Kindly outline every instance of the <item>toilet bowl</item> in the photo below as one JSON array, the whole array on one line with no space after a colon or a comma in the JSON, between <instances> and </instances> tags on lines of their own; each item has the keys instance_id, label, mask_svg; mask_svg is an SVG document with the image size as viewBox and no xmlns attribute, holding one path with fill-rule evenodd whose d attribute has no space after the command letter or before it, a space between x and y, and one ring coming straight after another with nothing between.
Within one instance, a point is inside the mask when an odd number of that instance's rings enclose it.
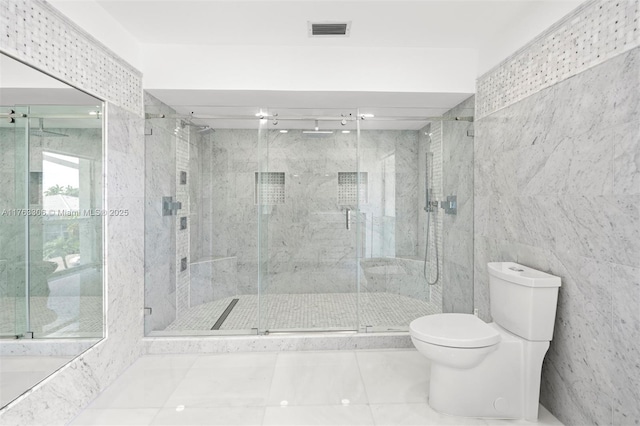
<instances>
[{"instance_id":1,"label":"toilet bowl","mask_svg":"<svg viewBox=\"0 0 640 426\"><path fill-rule=\"evenodd\" d=\"M416 319L410 323L410 333L413 344L421 354L430 360L430 377L429 404L434 410L447 414L469 417L537 420L540 382L542 363L552 338L558 290L560 283L560 278L521 265L509 262L499 263L489 263L491 310L495 322L487 323L474 315L451 313L432 315Z\"/></svg>"},{"instance_id":2,"label":"toilet bowl","mask_svg":"<svg viewBox=\"0 0 640 426\"><path fill-rule=\"evenodd\" d=\"M416 319L410 325L410 333L412 341L420 353L432 361L453 368L468 369L476 366L490 353L497 349L500 338L499 333L475 316L467 314L457 314L442 314L432 315Z\"/></svg>"}]
</instances>

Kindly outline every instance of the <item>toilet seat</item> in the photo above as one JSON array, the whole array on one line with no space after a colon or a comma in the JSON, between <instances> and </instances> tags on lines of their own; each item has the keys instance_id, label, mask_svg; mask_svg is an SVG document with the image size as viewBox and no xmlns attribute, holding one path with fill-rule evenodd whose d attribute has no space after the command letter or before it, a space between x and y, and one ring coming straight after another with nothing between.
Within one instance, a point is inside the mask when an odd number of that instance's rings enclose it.
<instances>
[{"instance_id":1,"label":"toilet seat","mask_svg":"<svg viewBox=\"0 0 640 426\"><path fill-rule=\"evenodd\" d=\"M463 348L477 348L491 346L497 344L501 338L498 332L476 316L468 314L445 313L447 314L440 314L430 315L416 319L410 323L410 334L415 338L421 341L441 346Z\"/></svg>"}]
</instances>

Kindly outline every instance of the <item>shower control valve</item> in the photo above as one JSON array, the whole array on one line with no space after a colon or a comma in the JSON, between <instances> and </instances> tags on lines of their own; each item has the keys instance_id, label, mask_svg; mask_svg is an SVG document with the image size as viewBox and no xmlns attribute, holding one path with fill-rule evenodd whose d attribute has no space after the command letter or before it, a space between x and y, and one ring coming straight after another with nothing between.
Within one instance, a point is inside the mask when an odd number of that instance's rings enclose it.
<instances>
[{"instance_id":1,"label":"shower control valve","mask_svg":"<svg viewBox=\"0 0 640 426\"><path fill-rule=\"evenodd\" d=\"M440 202L440 207L444 209L446 214L450 214L455 215L457 214L457 196L453 195L449 196L448 195L446 201L444 201Z\"/></svg>"},{"instance_id":2,"label":"shower control valve","mask_svg":"<svg viewBox=\"0 0 640 426\"><path fill-rule=\"evenodd\" d=\"M176 214L178 210L182 209L182 203L180 202L174 201L173 197L169 196L166 197L162 197L162 212L163 216L168 216Z\"/></svg>"}]
</instances>

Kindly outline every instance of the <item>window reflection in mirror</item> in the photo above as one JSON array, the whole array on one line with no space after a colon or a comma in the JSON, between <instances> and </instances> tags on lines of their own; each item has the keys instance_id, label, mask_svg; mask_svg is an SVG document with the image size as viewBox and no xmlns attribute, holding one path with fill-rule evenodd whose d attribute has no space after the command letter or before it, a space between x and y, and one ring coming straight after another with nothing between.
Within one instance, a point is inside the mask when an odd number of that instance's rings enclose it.
<instances>
[{"instance_id":1,"label":"window reflection in mirror","mask_svg":"<svg viewBox=\"0 0 640 426\"><path fill-rule=\"evenodd\" d=\"M102 338L104 326L103 293L103 118L101 101L6 56L0 55L0 208L0 377L0 407L5 405Z\"/></svg>"}]
</instances>

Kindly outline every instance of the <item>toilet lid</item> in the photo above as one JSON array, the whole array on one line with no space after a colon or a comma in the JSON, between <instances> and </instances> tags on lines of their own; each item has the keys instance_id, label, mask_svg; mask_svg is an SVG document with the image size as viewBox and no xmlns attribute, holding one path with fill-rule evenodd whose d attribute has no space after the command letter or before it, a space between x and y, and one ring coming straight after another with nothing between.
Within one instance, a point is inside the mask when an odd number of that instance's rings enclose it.
<instances>
[{"instance_id":1,"label":"toilet lid","mask_svg":"<svg viewBox=\"0 0 640 426\"><path fill-rule=\"evenodd\" d=\"M494 345L500 341L500 336L498 332L476 316L469 314L448 313L431 315L419 318L410 323L410 331L411 335L419 340L437 345L451 347L469 348L484 347Z\"/></svg>"}]
</instances>

